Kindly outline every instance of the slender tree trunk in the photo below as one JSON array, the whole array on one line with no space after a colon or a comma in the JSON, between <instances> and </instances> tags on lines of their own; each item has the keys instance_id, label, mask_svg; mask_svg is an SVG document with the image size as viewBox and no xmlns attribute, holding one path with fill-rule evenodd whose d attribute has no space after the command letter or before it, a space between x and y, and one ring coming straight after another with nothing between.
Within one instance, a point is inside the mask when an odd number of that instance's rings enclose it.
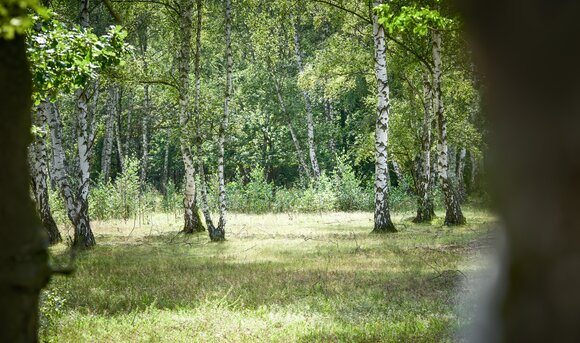
<instances>
[{"instance_id":1,"label":"slender tree trunk","mask_svg":"<svg viewBox=\"0 0 580 343\"><path fill-rule=\"evenodd\" d=\"M271 181L272 177L272 167L271 160L273 152L272 151L272 140L270 136L271 130L271 115L270 111L265 110L264 113L264 124L262 128L262 134L263 138L262 147L262 158L264 169L264 179L269 182Z\"/></svg>"},{"instance_id":2,"label":"slender tree trunk","mask_svg":"<svg viewBox=\"0 0 580 343\"><path fill-rule=\"evenodd\" d=\"M418 201L417 214L413 221L413 222L418 223L430 222L433 218L432 213L434 212L430 189L431 181L431 138L432 134L431 130L432 124L432 92L429 81L427 76L424 76L423 83L424 115L421 136L421 141L422 155L420 159L419 175L418 180Z\"/></svg>"},{"instance_id":3,"label":"slender tree trunk","mask_svg":"<svg viewBox=\"0 0 580 343\"><path fill-rule=\"evenodd\" d=\"M111 158L113 143L113 138L115 134L116 106L118 102L118 94L115 87L113 85L109 90L109 97L107 103L107 115L104 140L101 161L101 172L104 184L110 182Z\"/></svg>"},{"instance_id":4,"label":"slender tree trunk","mask_svg":"<svg viewBox=\"0 0 580 343\"><path fill-rule=\"evenodd\" d=\"M180 34L181 44L178 59L179 81L179 104L180 144L185 170L184 201L184 224L183 233L190 233L204 231L203 225L199 215L199 211L196 202L196 188L195 181L194 160L189 141L189 135L188 124L190 119L189 106L189 77L191 57L191 37L192 25L193 5L191 0L182 0L180 8ZM198 16L201 16L201 12L198 12Z\"/></svg>"},{"instance_id":5,"label":"slender tree trunk","mask_svg":"<svg viewBox=\"0 0 580 343\"><path fill-rule=\"evenodd\" d=\"M46 140L46 107L51 106L45 102L42 102L33 115L33 121L38 130L29 148L29 160L32 177L32 187L36 202L36 206L43 225L47 232L50 244L54 244L63 241L56 223L52 216L49 200L49 196L47 180L48 176L48 159L45 142Z\"/></svg>"},{"instance_id":6,"label":"slender tree trunk","mask_svg":"<svg viewBox=\"0 0 580 343\"><path fill-rule=\"evenodd\" d=\"M306 163L299 141L294 129L283 97L282 92L275 75L271 75L273 80L282 114L284 118L287 122L288 129L291 135L292 140L295 148L298 160L299 166L299 170L306 174L306 175L309 180L312 176L311 170Z\"/></svg>"},{"instance_id":7,"label":"slender tree trunk","mask_svg":"<svg viewBox=\"0 0 580 343\"><path fill-rule=\"evenodd\" d=\"M80 185L76 197L74 223L74 232L73 247L78 248L88 248L95 245L95 240L90 225L88 206L88 201L90 178L90 164L89 166L90 141L88 105L88 97L87 92L89 87L85 87L75 92L76 104L76 125L77 141L78 163L80 175ZM89 0L81 0L80 23L82 28L87 29L89 26Z\"/></svg>"},{"instance_id":8,"label":"slender tree trunk","mask_svg":"<svg viewBox=\"0 0 580 343\"><path fill-rule=\"evenodd\" d=\"M334 115L334 106L331 100L325 98L324 103L326 119L328 125L330 129L329 141L328 142L328 148L335 159L337 157L336 144L335 136L336 132L334 121L335 116Z\"/></svg>"},{"instance_id":9,"label":"slender tree trunk","mask_svg":"<svg viewBox=\"0 0 580 343\"><path fill-rule=\"evenodd\" d=\"M469 188L471 193L477 189L477 183L476 185L478 170L478 162L476 156L472 153L474 152L470 152L471 167L470 184Z\"/></svg>"},{"instance_id":10,"label":"slender tree trunk","mask_svg":"<svg viewBox=\"0 0 580 343\"><path fill-rule=\"evenodd\" d=\"M115 141L117 147L117 151L119 163L119 170L122 172L124 168L125 164L125 160L126 160L121 139L121 134L122 136L121 130L120 115L120 111L117 111L118 115L114 123Z\"/></svg>"},{"instance_id":11,"label":"slender tree trunk","mask_svg":"<svg viewBox=\"0 0 580 343\"><path fill-rule=\"evenodd\" d=\"M387 147L388 145L388 126L390 110L389 86L387 72L386 47L384 27L378 23L378 18L376 14L373 15L373 26L375 57L375 68L378 90L378 99L376 125L375 140L375 154L376 158L375 171L375 201L374 228L373 232L380 233L397 231L391 219L388 199L389 189L389 179ZM383 0L375 1L375 6L381 4Z\"/></svg>"},{"instance_id":12,"label":"slender tree trunk","mask_svg":"<svg viewBox=\"0 0 580 343\"><path fill-rule=\"evenodd\" d=\"M233 64L231 46L231 0L225 0L225 33L226 51L225 55L226 73L226 86L224 104L224 109L222 121L219 132L218 143L218 169L219 191L219 212L220 216L218 226L215 231L209 233L212 241L221 241L225 240L226 210L226 192L224 166L224 154L225 136L227 131L229 115L229 105L232 94L232 72Z\"/></svg>"},{"instance_id":13,"label":"slender tree trunk","mask_svg":"<svg viewBox=\"0 0 580 343\"><path fill-rule=\"evenodd\" d=\"M195 81L195 95L194 104L195 124L197 161L198 165L199 189L201 197L201 210L207 226L210 237L211 238L215 229L209 208L208 200L207 187L205 172L205 168L203 160L203 153L202 144L200 106L201 84L201 71L200 67L201 57L201 40L202 18L202 0L196 0L197 12L197 25L194 63Z\"/></svg>"},{"instance_id":14,"label":"slender tree trunk","mask_svg":"<svg viewBox=\"0 0 580 343\"><path fill-rule=\"evenodd\" d=\"M462 202L466 199L466 191L464 174L466 154L466 149L462 148L459 153L456 170L457 188L458 201Z\"/></svg>"},{"instance_id":15,"label":"slender tree trunk","mask_svg":"<svg viewBox=\"0 0 580 343\"><path fill-rule=\"evenodd\" d=\"M46 285L50 275L48 264L47 242L46 235L36 215L30 196L30 176L27 163L27 146L30 142L30 118L32 91L31 78L26 59L25 36L17 35L11 40L0 38L0 101L0 152L2 158L2 168L0 168L0 266L2 270L0 277L0 320L3 328L0 332L0 342L37 342L39 295L41 289Z\"/></svg>"},{"instance_id":16,"label":"slender tree trunk","mask_svg":"<svg viewBox=\"0 0 580 343\"><path fill-rule=\"evenodd\" d=\"M166 143L165 141L164 154L164 160L162 173L161 186L161 190L163 195L166 196L167 194L168 171L169 165L168 163L169 159L169 152L170 142L171 136L170 138L169 128L166 133L167 139Z\"/></svg>"},{"instance_id":17,"label":"slender tree trunk","mask_svg":"<svg viewBox=\"0 0 580 343\"><path fill-rule=\"evenodd\" d=\"M141 134L142 152L141 163L140 178L141 188L145 187L147 179L147 172L149 155L148 154L148 122L150 114L150 106L149 89L149 85L144 85L144 112L141 118Z\"/></svg>"},{"instance_id":18,"label":"slender tree trunk","mask_svg":"<svg viewBox=\"0 0 580 343\"><path fill-rule=\"evenodd\" d=\"M77 194L76 205L77 209L75 230L73 243L73 247L78 248L88 248L95 245L95 240L90 226L88 202L90 179L89 148L87 114L87 98L86 89L81 89L76 92L77 98L77 112L77 142L78 156L80 171L80 179L81 183Z\"/></svg>"},{"instance_id":19,"label":"slender tree trunk","mask_svg":"<svg viewBox=\"0 0 580 343\"><path fill-rule=\"evenodd\" d=\"M439 136L438 137L438 169L439 177L445 200L446 214L444 221L445 225L458 225L465 224L466 220L462 213L458 197L455 192L454 187L449 174L448 147L447 142L447 132L446 119L444 115L444 111L442 95L441 78L442 71L441 62L441 36L439 30L431 30L432 34L432 46L434 73L433 77L434 87L433 91L434 97L434 107L438 125Z\"/></svg>"},{"instance_id":20,"label":"slender tree trunk","mask_svg":"<svg viewBox=\"0 0 580 343\"><path fill-rule=\"evenodd\" d=\"M97 79L93 87L92 101L88 107L88 119L89 125L88 129L89 147L89 159L92 159L92 155L94 150L93 147L95 142L97 127L98 117L98 102L100 94L100 83L98 79Z\"/></svg>"},{"instance_id":21,"label":"slender tree trunk","mask_svg":"<svg viewBox=\"0 0 580 343\"><path fill-rule=\"evenodd\" d=\"M314 128L314 124L313 115L310 97L309 93L307 91L303 91L303 96L304 98L307 116L307 127L308 141L309 155L313 173L313 174L317 179L320 175L320 170L317 158ZM302 58L302 54L300 46L300 37L297 23L293 20L294 32L294 43L296 59L298 66L300 72L302 73L304 69Z\"/></svg>"},{"instance_id":22,"label":"slender tree trunk","mask_svg":"<svg viewBox=\"0 0 580 343\"><path fill-rule=\"evenodd\" d=\"M408 186L404 177L404 175L399 165L394 159L391 163L392 163L393 171L395 174L397 178L397 185L403 189L407 192L409 187Z\"/></svg>"}]
</instances>

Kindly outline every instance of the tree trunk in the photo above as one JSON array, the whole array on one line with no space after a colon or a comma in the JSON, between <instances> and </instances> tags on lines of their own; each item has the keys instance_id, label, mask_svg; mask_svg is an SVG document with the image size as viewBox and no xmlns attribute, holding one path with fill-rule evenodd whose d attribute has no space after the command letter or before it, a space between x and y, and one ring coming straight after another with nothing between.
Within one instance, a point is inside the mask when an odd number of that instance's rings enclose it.
<instances>
[{"instance_id":1,"label":"tree trunk","mask_svg":"<svg viewBox=\"0 0 580 343\"><path fill-rule=\"evenodd\" d=\"M184 201L184 224L183 233L190 233L204 231L204 229L196 202L196 189L195 180L194 161L189 142L189 135L188 124L190 119L189 108L189 77L191 57L191 37L192 25L193 5L191 0L184 0L181 2L180 23L180 34L181 44L178 57L179 89L179 104L180 144L185 170ZM201 16L201 12L198 12L198 16Z\"/></svg>"},{"instance_id":2,"label":"tree trunk","mask_svg":"<svg viewBox=\"0 0 580 343\"><path fill-rule=\"evenodd\" d=\"M29 160L32 177L32 187L36 202L36 206L43 225L47 232L50 244L54 244L63 241L56 223L53 219L49 202L49 196L47 180L48 174L48 159L45 142L46 142L46 111L50 110L48 102L42 102L33 115L33 121L37 129L37 134L29 148Z\"/></svg>"},{"instance_id":3,"label":"tree trunk","mask_svg":"<svg viewBox=\"0 0 580 343\"><path fill-rule=\"evenodd\" d=\"M275 75L272 75L272 77L277 95L282 114L287 123L288 128L295 148L299 164L299 169L301 173L305 173L307 178L310 179L312 176L310 169L306 163L298 138L295 132L283 98L282 92Z\"/></svg>"},{"instance_id":4,"label":"tree trunk","mask_svg":"<svg viewBox=\"0 0 580 343\"><path fill-rule=\"evenodd\" d=\"M109 96L107 104L107 117L106 121L104 141L103 145L101 161L101 172L103 181L106 185L110 181L111 159L112 150L115 125L116 113L116 106L118 102L118 94L115 87L111 86L109 90Z\"/></svg>"},{"instance_id":5,"label":"tree trunk","mask_svg":"<svg viewBox=\"0 0 580 343\"><path fill-rule=\"evenodd\" d=\"M308 139L309 155L312 168L313 174L316 178L320 177L320 170L317 158L316 149L314 127L314 123L311 102L309 93L307 91L303 91L303 96L305 104L307 116L307 135ZM297 23L293 20L294 32L294 44L296 59L298 66L300 72L302 73L304 69L302 58L302 54L300 46L300 37Z\"/></svg>"},{"instance_id":6,"label":"tree trunk","mask_svg":"<svg viewBox=\"0 0 580 343\"><path fill-rule=\"evenodd\" d=\"M417 188L418 192L418 201L417 214L413 221L416 223L421 223L430 222L433 218L432 213L434 212L430 189L431 179L431 150L432 104L432 92L429 81L427 76L424 76L423 83L424 114L423 119L423 123L421 135L421 141L422 155L420 159L419 175L418 179L419 183Z\"/></svg>"},{"instance_id":7,"label":"tree trunk","mask_svg":"<svg viewBox=\"0 0 580 343\"><path fill-rule=\"evenodd\" d=\"M162 173L161 186L161 190L163 195L166 196L167 194L167 187L169 168L169 153L170 141L171 137L170 136L169 129L167 129L167 134L166 132L167 139L165 143L164 152L164 160Z\"/></svg>"},{"instance_id":8,"label":"tree trunk","mask_svg":"<svg viewBox=\"0 0 580 343\"><path fill-rule=\"evenodd\" d=\"M389 179L387 147L388 145L388 126L390 110L389 86L387 72L386 47L384 27L378 23L378 18L375 13L373 16L373 28L375 55L375 70L378 89L378 99L375 138L375 154L376 158L375 169L375 201L374 228L373 232L378 233L393 232L397 231L391 219L390 213L388 196L389 192ZM375 1L375 6L382 4L382 0Z\"/></svg>"},{"instance_id":9,"label":"tree trunk","mask_svg":"<svg viewBox=\"0 0 580 343\"><path fill-rule=\"evenodd\" d=\"M227 131L229 115L229 105L232 94L232 72L233 64L231 46L231 0L225 0L225 33L226 51L225 55L226 73L226 86L224 104L224 109L222 121L219 132L218 143L218 169L219 191L219 210L220 216L217 228L214 232L210 232L210 237L212 241L221 241L225 240L226 210L226 193L224 167L224 152L225 136Z\"/></svg>"},{"instance_id":10,"label":"tree trunk","mask_svg":"<svg viewBox=\"0 0 580 343\"><path fill-rule=\"evenodd\" d=\"M142 113L141 121L142 155L141 160L140 181L142 190L145 187L147 179L148 158L149 158L148 151L148 121L150 114L150 106L149 89L149 85L144 85L144 113Z\"/></svg>"},{"instance_id":11,"label":"tree trunk","mask_svg":"<svg viewBox=\"0 0 580 343\"><path fill-rule=\"evenodd\" d=\"M336 143L335 137L336 131L334 123L334 106L331 100L325 98L324 102L325 114L327 123L330 129L329 139L328 143L328 147L331 153L335 159L337 158Z\"/></svg>"},{"instance_id":12,"label":"tree trunk","mask_svg":"<svg viewBox=\"0 0 580 343\"><path fill-rule=\"evenodd\" d=\"M456 170L457 188L457 195L460 202L464 201L466 197L466 191L464 174L466 154L466 149L462 148L459 153Z\"/></svg>"},{"instance_id":13,"label":"tree trunk","mask_svg":"<svg viewBox=\"0 0 580 343\"><path fill-rule=\"evenodd\" d=\"M502 1L470 0L461 3L466 8L466 25L471 32L466 36L476 40L478 60L485 76L485 112L492 125L490 144L493 158L486 162L493 176L496 204L505 236L506 253L501 256L502 269L497 274L496 290L486 301L491 304L485 326L480 327L473 340L479 342L580 342L580 327L577 322L580 311L580 275L578 271L580 259L580 162L580 106L578 89L580 50L576 48L576 42L580 41L580 30L577 24L577 15L580 11L580 1L549 2L536 0L520 1L506 0Z\"/></svg>"},{"instance_id":14,"label":"tree trunk","mask_svg":"<svg viewBox=\"0 0 580 343\"><path fill-rule=\"evenodd\" d=\"M9 41L0 37L0 104L0 154L2 158L2 168L0 168L0 261L2 270L0 277L0 320L3 328L0 332L0 342L37 342L39 295L41 289L47 284L50 274L48 265L47 238L36 215L30 196L30 176L27 163L27 146L30 142L30 118L32 91L31 78L26 59L25 36L18 35Z\"/></svg>"},{"instance_id":15,"label":"tree trunk","mask_svg":"<svg viewBox=\"0 0 580 343\"><path fill-rule=\"evenodd\" d=\"M446 214L444 222L446 226L461 225L466 223L465 217L463 216L459 201L449 174L449 168L446 119L444 113L442 89L441 80L442 76L441 49L441 36L439 30L431 30L432 36L433 72L433 78L434 86L433 90L435 115L437 120L439 134L438 139L438 168L439 178L444 196L445 200Z\"/></svg>"},{"instance_id":16,"label":"tree trunk","mask_svg":"<svg viewBox=\"0 0 580 343\"><path fill-rule=\"evenodd\" d=\"M90 143L88 104L88 97L87 93L89 86L75 91L76 105L76 123L77 141L78 163L80 174L80 185L76 195L75 214L73 223L74 225L74 231L73 248L88 248L95 245L95 240L90 225L88 206L88 200L90 180L90 167L89 163ZM81 0L80 23L81 27L85 29L89 27L89 0Z\"/></svg>"},{"instance_id":17,"label":"tree trunk","mask_svg":"<svg viewBox=\"0 0 580 343\"><path fill-rule=\"evenodd\" d=\"M95 245L95 240L90 225L88 203L90 180L89 149L87 113L87 98L86 89L81 89L76 91L77 123L77 140L78 158L80 170L80 179L81 183L77 192L76 207L77 209L73 243L73 247L78 248L88 248Z\"/></svg>"},{"instance_id":18,"label":"tree trunk","mask_svg":"<svg viewBox=\"0 0 580 343\"><path fill-rule=\"evenodd\" d=\"M196 143L198 170L200 192L201 198L201 210L211 238L215 229L209 208L208 200L206 179L205 172L205 168L203 160L203 151L202 146L203 142L201 132L200 100L201 90L201 71L200 67L201 57L201 40L202 18L203 9L201 0L196 0L197 14L197 25L194 63L195 81L195 92L194 107L195 121Z\"/></svg>"},{"instance_id":19,"label":"tree trunk","mask_svg":"<svg viewBox=\"0 0 580 343\"><path fill-rule=\"evenodd\" d=\"M121 139L121 128L120 111L117 111L117 117L114 123L115 138L115 142L117 147L117 151L119 163L119 170L122 172L124 168L126 158Z\"/></svg>"}]
</instances>

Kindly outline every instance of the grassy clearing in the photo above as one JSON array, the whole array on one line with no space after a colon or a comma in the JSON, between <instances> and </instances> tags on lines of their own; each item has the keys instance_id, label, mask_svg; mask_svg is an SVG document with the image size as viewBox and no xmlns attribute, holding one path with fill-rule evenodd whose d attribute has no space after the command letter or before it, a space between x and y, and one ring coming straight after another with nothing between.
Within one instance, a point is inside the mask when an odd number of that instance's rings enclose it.
<instances>
[{"instance_id":1,"label":"grassy clearing","mask_svg":"<svg viewBox=\"0 0 580 343\"><path fill-rule=\"evenodd\" d=\"M467 210L469 225L456 228L442 227L437 221L431 225L415 225L409 222L410 213L394 216L400 232L393 235L370 235L373 214L365 213L230 215L228 241L224 243L209 243L206 234L187 236L177 234L182 219L158 213L145 220L97 222L93 225L99 244L95 249L77 256L74 276L54 278L45 294L45 307L42 332L46 341L71 342L334 342L376 342L380 341L425 342L455 341L457 330L469 321L469 315L457 311L457 293L464 293L465 278L483 267L478 247L494 219L483 211ZM69 257L63 244L53 248L54 264L65 264Z\"/></svg>"}]
</instances>

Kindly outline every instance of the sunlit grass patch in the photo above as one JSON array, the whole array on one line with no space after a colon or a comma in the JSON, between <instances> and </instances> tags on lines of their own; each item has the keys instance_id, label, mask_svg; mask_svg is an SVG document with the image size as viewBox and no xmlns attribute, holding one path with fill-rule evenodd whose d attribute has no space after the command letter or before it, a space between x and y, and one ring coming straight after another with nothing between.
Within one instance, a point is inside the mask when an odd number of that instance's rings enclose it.
<instances>
[{"instance_id":1,"label":"sunlit grass patch","mask_svg":"<svg viewBox=\"0 0 580 343\"><path fill-rule=\"evenodd\" d=\"M455 332L463 322L455 310L456 295L468 272L480 269L465 261L476 252L474 243L489 232L484 224L494 220L484 212L466 211L470 225L452 228L413 224L402 215L394 218L401 231L396 234L372 235L372 213L231 215L227 242L209 243L206 233L191 235L178 234L180 220L156 213L149 224L136 225L122 221L95 223L94 228L100 244L94 249L80 254L75 259L76 273L70 277L58 277L49 285L49 291L66 296L62 312L51 324L56 330L46 330L58 342L203 342L322 341L366 342L387 341L453 341ZM65 263L69 257L64 245L53 248L55 263Z\"/></svg>"}]
</instances>

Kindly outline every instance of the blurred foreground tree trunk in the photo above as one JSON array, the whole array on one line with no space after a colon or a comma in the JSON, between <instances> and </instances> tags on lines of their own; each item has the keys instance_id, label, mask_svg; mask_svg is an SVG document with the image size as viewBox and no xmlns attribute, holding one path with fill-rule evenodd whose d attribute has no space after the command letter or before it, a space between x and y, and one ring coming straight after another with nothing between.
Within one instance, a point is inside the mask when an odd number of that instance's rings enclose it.
<instances>
[{"instance_id":1,"label":"blurred foreground tree trunk","mask_svg":"<svg viewBox=\"0 0 580 343\"><path fill-rule=\"evenodd\" d=\"M27 147L31 140L31 125L30 118L32 90L31 78L25 54L26 48L24 36L18 35L10 40L0 37L0 113L0 155L2 159L2 168L0 168L0 270L0 342L37 342L39 293L46 284L50 274L47 262L47 237L37 217L30 195L30 175L27 162Z\"/></svg>"},{"instance_id":2,"label":"blurred foreground tree trunk","mask_svg":"<svg viewBox=\"0 0 580 343\"><path fill-rule=\"evenodd\" d=\"M580 152L580 59L580 28L577 23L580 1L512 0L471 0L461 2L479 70L485 75L484 100L487 115L491 123L491 176L496 197L496 203L506 228L507 252L503 273L494 301L498 304L488 315L489 327L482 327L477 335L480 342L580 342L580 326L578 320L580 313Z\"/></svg>"}]
</instances>

